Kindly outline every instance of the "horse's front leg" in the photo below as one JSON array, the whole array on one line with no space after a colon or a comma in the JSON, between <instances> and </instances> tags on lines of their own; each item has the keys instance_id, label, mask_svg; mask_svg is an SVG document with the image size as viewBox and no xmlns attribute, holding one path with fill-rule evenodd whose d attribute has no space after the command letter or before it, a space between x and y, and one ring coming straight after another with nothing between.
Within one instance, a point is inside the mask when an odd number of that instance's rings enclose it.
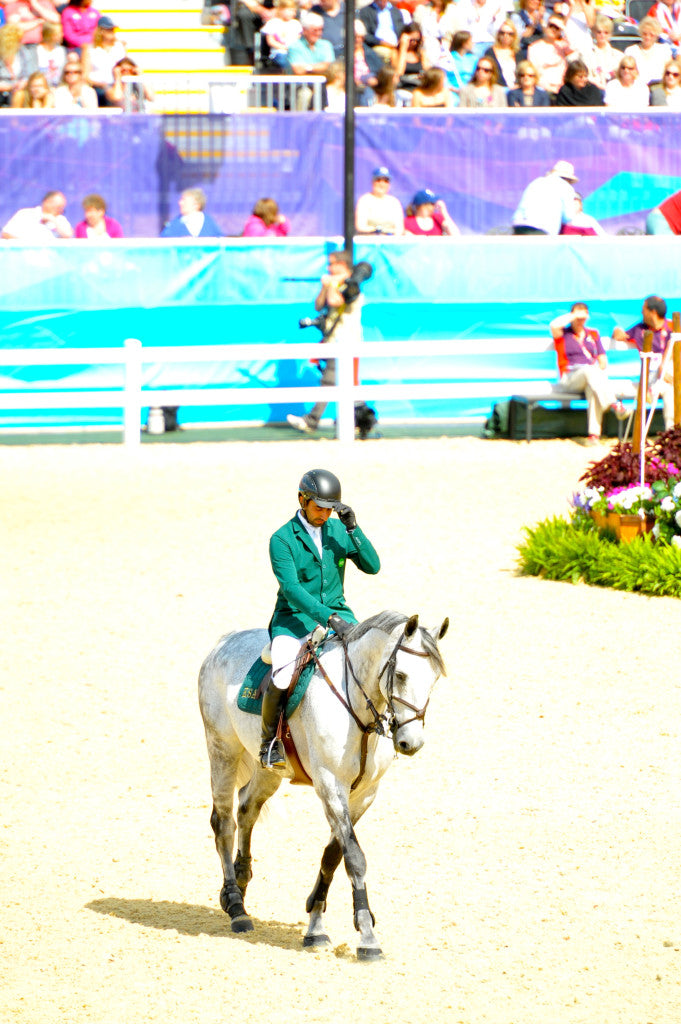
<instances>
[{"instance_id":1,"label":"horse's front leg","mask_svg":"<svg viewBox=\"0 0 681 1024\"><path fill-rule=\"evenodd\" d=\"M335 840L344 860L347 873L352 885L353 895L354 924L361 937L356 951L359 959L376 959L382 957L382 951L373 929L375 920L369 906L366 885L366 858L358 842L353 825L373 799L373 793L366 795L365 799L354 802L353 813L351 813L346 794L340 792L337 782L332 776L327 780L317 780L316 788L321 800ZM317 903L325 901L324 889L316 887L312 895ZM333 839L324 852L330 854L329 865L336 854ZM324 879L323 869L320 877ZM329 877L329 885L333 873Z\"/></svg>"},{"instance_id":2,"label":"horse's front leg","mask_svg":"<svg viewBox=\"0 0 681 1024\"><path fill-rule=\"evenodd\" d=\"M326 898L335 872L343 856L340 844L336 838L332 837L325 849L322 858L320 870L313 890L306 903L306 911L310 915L308 927L303 940L304 947L319 947L329 945L331 940L325 930L323 919L323 915L326 909Z\"/></svg>"}]
</instances>

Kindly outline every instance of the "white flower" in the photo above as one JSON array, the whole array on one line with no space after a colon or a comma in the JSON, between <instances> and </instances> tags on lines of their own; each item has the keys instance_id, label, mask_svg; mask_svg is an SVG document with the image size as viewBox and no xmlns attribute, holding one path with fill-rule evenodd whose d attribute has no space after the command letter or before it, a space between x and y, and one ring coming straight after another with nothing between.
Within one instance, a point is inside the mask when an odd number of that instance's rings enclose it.
<instances>
[{"instance_id":1,"label":"white flower","mask_svg":"<svg viewBox=\"0 0 681 1024\"><path fill-rule=\"evenodd\" d=\"M661 510L665 512L669 512L674 511L675 505L674 499L670 496L665 496L661 502L660 506Z\"/></svg>"},{"instance_id":2,"label":"white flower","mask_svg":"<svg viewBox=\"0 0 681 1024\"><path fill-rule=\"evenodd\" d=\"M671 539L671 545L675 547L681 547L681 536L677 535L673 535Z\"/></svg>"},{"instance_id":3,"label":"white flower","mask_svg":"<svg viewBox=\"0 0 681 1024\"><path fill-rule=\"evenodd\" d=\"M672 492L674 497L678 499L679 498L681 498L681 482L679 482L674 487Z\"/></svg>"},{"instance_id":4,"label":"white flower","mask_svg":"<svg viewBox=\"0 0 681 1024\"><path fill-rule=\"evenodd\" d=\"M679 512L676 512L674 518L677 525L681 528L681 511L677 511Z\"/></svg>"},{"instance_id":5,"label":"white flower","mask_svg":"<svg viewBox=\"0 0 681 1024\"><path fill-rule=\"evenodd\" d=\"M659 525L656 521L651 532L652 532L652 536L656 539L659 539L660 535L660 530Z\"/></svg>"}]
</instances>

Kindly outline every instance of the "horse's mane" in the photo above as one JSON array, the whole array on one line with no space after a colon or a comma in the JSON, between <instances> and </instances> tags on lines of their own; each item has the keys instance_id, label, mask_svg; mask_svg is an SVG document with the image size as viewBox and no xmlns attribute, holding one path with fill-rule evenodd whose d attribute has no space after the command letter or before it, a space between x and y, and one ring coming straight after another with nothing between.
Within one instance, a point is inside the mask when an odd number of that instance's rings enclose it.
<instances>
[{"instance_id":1,"label":"horse's mane","mask_svg":"<svg viewBox=\"0 0 681 1024\"><path fill-rule=\"evenodd\" d=\"M388 635L398 628L404 626L408 620L408 616L391 610L384 610L353 626L346 636L348 641L358 640L371 630L376 629ZM443 659L436 642L428 631L422 627L418 627L424 649L433 661L441 674L445 675L446 671Z\"/></svg>"}]
</instances>

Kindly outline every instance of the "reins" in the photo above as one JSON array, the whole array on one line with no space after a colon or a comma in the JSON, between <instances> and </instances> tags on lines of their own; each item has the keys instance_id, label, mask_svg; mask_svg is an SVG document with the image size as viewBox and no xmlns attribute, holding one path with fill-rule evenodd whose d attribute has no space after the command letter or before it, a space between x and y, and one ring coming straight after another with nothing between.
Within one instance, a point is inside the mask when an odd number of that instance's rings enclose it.
<instances>
[{"instance_id":1,"label":"reins","mask_svg":"<svg viewBox=\"0 0 681 1024\"><path fill-rule=\"evenodd\" d=\"M339 691L324 669L314 649L311 653L316 666L325 682L353 719L361 732L360 769L350 788L354 790L362 779L366 768L369 734L374 733L381 736L386 736L384 719L377 711L374 704L365 691L351 663L345 640L340 637L344 654L344 667L349 673L365 700L367 709L371 712L373 721L366 725L357 715L350 702L350 692L348 687L348 699ZM397 655L399 651L421 657L430 658L429 652L413 650L402 643L405 635L403 631L392 652L378 675L378 682L387 671L386 697L390 715L388 722L392 735L398 728L417 720L424 720L429 701L420 709L394 694L394 679ZM414 712L413 717L397 724L396 719L395 700Z\"/></svg>"}]
</instances>

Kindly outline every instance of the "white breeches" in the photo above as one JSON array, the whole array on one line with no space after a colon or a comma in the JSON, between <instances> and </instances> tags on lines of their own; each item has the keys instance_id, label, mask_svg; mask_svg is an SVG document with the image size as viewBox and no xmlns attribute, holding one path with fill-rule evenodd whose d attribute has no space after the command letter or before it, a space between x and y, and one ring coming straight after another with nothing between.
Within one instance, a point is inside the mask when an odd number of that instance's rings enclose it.
<instances>
[{"instance_id":1,"label":"white breeches","mask_svg":"<svg viewBox=\"0 0 681 1024\"><path fill-rule=\"evenodd\" d=\"M665 430L671 429L674 425L674 400L673 383L664 381L652 385L651 390L655 393L662 395L664 423Z\"/></svg>"},{"instance_id":2,"label":"white breeches","mask_svg":"<svg viewBox=\"0 0 681 1024\"><path fill-rule=\"evenodd\" d=\"M563 374L560 380L560 386L569 391L584 391L587 399L588 434L600 437L603 413L617 401L613 387L605 371L597 364L585 365L574 368Z\"/></svg>"},{"instance_id":3,"label":"white breeches","mask_svg":"<svg viewBox=\"0 0 681 1024\"><path fill-rule=\"evenodd\" d=\"M271 646L272 668L272 680L277 689L286 690L290 684L295 666L296 659L304 642L308 639L307 635L301 638L285 635L277 635L272 639Z\"/></svg>"}]
</instances>

